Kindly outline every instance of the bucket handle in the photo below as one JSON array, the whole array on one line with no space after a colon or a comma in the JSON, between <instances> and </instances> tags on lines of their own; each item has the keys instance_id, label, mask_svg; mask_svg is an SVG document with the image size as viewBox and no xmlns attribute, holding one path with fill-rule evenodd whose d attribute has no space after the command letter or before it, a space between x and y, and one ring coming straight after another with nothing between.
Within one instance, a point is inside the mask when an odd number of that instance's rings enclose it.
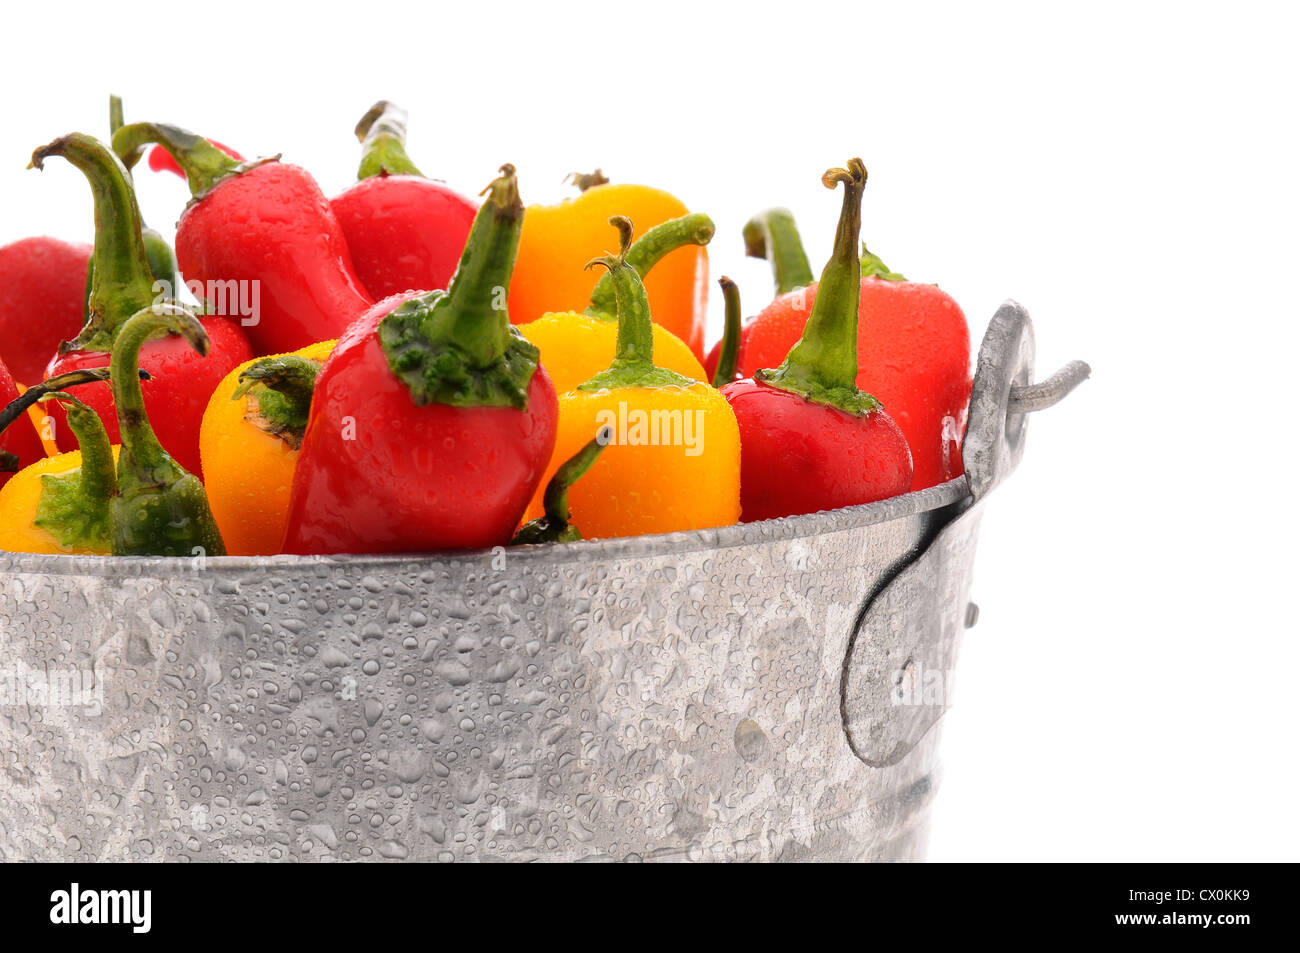
<instances>
[{"instance_id":1,"label":"bucket handle","mask_svg":"<svg viewBox=\"0 0 1300 953\"><path fill-rule=\"evenodd\" d=\"M981 344L970 397L968 423L962 447L962 458L973 502L983 498L1014 469L1023 454L1026 417L1030 414L1054 406L1091 374L1090 366L1082 361L1072 361L1043 381L1032 383L1035 345L1032 321L1023 306L1009 299L998 310L991 321Z\"/></svg>"},{"instance_id":2,"label":"bucket handle","mask_svg":"<svg viewBox=\"0 0 1300 953\"><path fill-rule=\"evenodd\" d=\"M1085 361L1075 360L1069 362L1048 378L1037 383L1012 387L1009 394L1008 414L1026 414L1050 408L1059 402L1090 376L1091 368Z\"/></svg>"}]
</instances>

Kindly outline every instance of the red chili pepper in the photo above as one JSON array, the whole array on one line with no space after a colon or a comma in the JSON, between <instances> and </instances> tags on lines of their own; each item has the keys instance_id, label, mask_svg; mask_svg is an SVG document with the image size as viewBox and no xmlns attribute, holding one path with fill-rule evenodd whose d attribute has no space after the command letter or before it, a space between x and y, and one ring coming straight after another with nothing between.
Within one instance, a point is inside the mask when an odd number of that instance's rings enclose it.
<instances>
[{"instance_id":1,"label":"red chili pepper","mask_svg":"<svg viewBox=\"0 0 1300 953\"><path fill-rule=\"evenodd\" d=\"M331 200L331 207L343 230L357 275L375 301L404 291L445 289L458 263L479 205L439 182L425 178L405 152L406 112L388 101L381 101L370 109L355 128L364 146L357 182Z\"/></svg>"},{"instance_id":2,"label":"red chili pepper","mask_svg":"<svg viewBox=\"0 0 1300 953\"><path fill-rule=\"evenodd\" d=\"M373 303L354 272L343 231L314 179L302 168L274 160L241 164L201 137L171 125L136 122L122 127L112 138L116 153L129 156L151 141L163 146L186 172L193 198L177 225L176 251L180 269L188 282L200 282L207 299L238 292L242 305L253 303L256 314L235 314L258 355L288 352L338 336Z\"/></svg>"},{"instance_id":3,"label":"red chili pepper","mask_svg":"<svg viewBox=\"0 0 1300 953\"><path fill-rule=\"evenodd\" d=\"M971 385L969 328L960 306L937 286L907 281L863 247L861 255L862 267L858 348L860 387L871 387L908 438L914 464L913 491L958 478L964 472L959 448L965 431ZM746 244L750 254L771 258L779 297L740 330L738 372L750 376L758 369L780 363L802 333L817 297L818 285L807 283L808 271L793 220L785 210L772 210L746 225ZM705 363L711 374L716 366L717 347Z\"/></svg>"},{"instance_id":4,"label":"red chili pepper","mask_svg":"<svg viewBox=\"0 0 1300 953\"><path fill-rule=\"evenodd\" d=\"M847 169L829 169L822 179L829 189L842 182L846 189L833 254L822 274L819 295L800 338L777 369L759 369L752 378L729 383L722 390L737 417L742 445L741 492L744 522L801 514L875 501L907 492L912 482L912 463L905 436L877 399L858 388L858 325L860 277L858 246L866 171L860 159L850 159ZM733 283L723 284L731 314L739 316L739 301Z\"/></svg>"},{"instance_id":5,"label":"red chili pepper","mask_svg":"<svg viewBox=\"0 0 1300 953\"><path fill-rule=\"evenodd\" d=\"M153 171L163 171L170 172L184 179L187 175L178 162L162 146L154 146L149 151L147 160L149 168ZM214 139L210 140L211 144L239 162L245 161L243 156L232 148Z\"/></svg>"},{"instance_id":6,"label":"red chili pepper","mask_svg":"<svg viewBox=\"0 0 1300 953\"><path fill-rule=\"evenodd\" d=\"M46 457L44 446L35 427L24 409L20 419L15 418L6 429L0 430L0 488L18 471ZM10 407L21 397L20 392L4 361L0 358L0 408Z\"/></svg>"},{"instance_id":7,"label":"red chili pepper","mask_svg":"<svg viewBox=\"0 0 1300 953\"><path fill-rule=\"evenodd\" d=\"M90 183L94 199L96 227L93 280L89 301L90 316L78 337L64 344L48 366L49 377L103 365L123 325L136 313L160 303L145 248L139 210L127 171L110 149L91 137L77 133L59 139L33 152L32 165L39 169L47 157L60 155L82 171ZM149 342L140 353L140 364L153 378L144 389L146 408L159 441L181 466L195 475L200 475L199 426L210 395L225 374L254 355L239 325L221 316L207 316L200 322L211 340L209 357L203 358L181 337L172 336ZM120 431L111 388L107 383L92 383L69 389L102 418L111 443L120 443ZM57 402L48 409L56 424L55 437L62 450L76 449L76 438L65 425L66 411Z\"/></svg>"},{"instance_id":8,"label":"red chili pepper","mask_svg":"<svg viewBox=\"0 0 1300 953\"><path fill-rule=\"evenodd\" d=\"M309 418L294 479L284 552L306 554L405 552L507 544L546 468L555 441L558 407L554 386L538 362L538 351L511 324L499 291L509 286L524 213L513 168L507 165L487 190L488 197L476 217L458 269L446 292L409 293L379 303L349 329L317 376Z\"/></svg>"},{"instance_id":9,"label":"red chili pepper","mask_svg":"<svg viewBox=\"0 0 1300 953\"><path fill-rule=\"evenodd\" d=\"M76 335L85 320L82 306L91 247L47 237L24 238L0 248L0 352L17 382L30 385L40 381L50 357L61 342Z\"/></svg>"}]
</instances>

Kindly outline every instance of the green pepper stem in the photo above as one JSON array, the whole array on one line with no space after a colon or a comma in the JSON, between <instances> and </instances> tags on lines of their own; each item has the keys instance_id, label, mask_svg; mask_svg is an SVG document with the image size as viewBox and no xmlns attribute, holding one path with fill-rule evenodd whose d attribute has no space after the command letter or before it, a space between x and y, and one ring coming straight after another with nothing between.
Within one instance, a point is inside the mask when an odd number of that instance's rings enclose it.
<instances>
[{"instance_id":1,"label":"green pepper stem","mask_svg":"<svg viewBox=\"0 0 1300 953\"><path fill-rule=\"evenodd\" d=\"M861 277L866 278L876 278L882 280L894 282L903 282L907 280L902 274L894 272L888 268L880 257L870 252L864 242L860 250L861 264Z\"/></svg>"},{"instance_id":2,"label":"green pepper stem","mask_svg":"<svg viewBox=\"0 0 1300 953\"><path fill-rule=\"evenodd\" d=\"M645 288L635 268L627 262L633 228L631 221L623 216L613 216L608 221L620 232L620 253L616 256L601 256L588 263L587 268L601 266L607 269L612 282L618 326L615 356L609 368L578 386L580 390L612 389L625 387L690 386L697 382L675 372L654 366L653 357L653 324Z\"/></svg>"},{"instance_id":3,"label":"green pepper stem","mask_svg":"<svg viewBox=\"0 0 1300 953\"><path fill-rule=\"evenodd\" d=\"M81 456L82 491L86 500L101 503L106 507L108 498L116 492L115 464L109 439L103 423L98 414L86 404L72 395L60 393L47 393L40 398L41 402L56 401L65 404L67 425L77 440Z\"/></svg>"},{"instance_id":4,"label":"green pepper stem","mask_svg":"<svg viewBox=\"0 0 1300 953\"><path fill-rule=\"evenodd\" d=\"M356 125L355 133L363 145L362 155L357 178L361 180L378 175L423 175L410 158L405 147L407 119L407 112L388 100L381 100L371 107Z\"/></svg>"},{"instance_id":5,"label":"green pepper stem","mask_svg":"<svg viewBox=\"0 0 1300 953\"><path fill-rule=\"evenodd\" d=\"M856 380L858 369L857 336L861 281L859 242L861 226L861 205L867 174L861 159L849 159L848 169L830 169L823 175L823 184L832 189L838 184L844 184L843 203L832 256L822 272L815 301L801 338L789 352L779 368L758 370L756 380L800 395L813 402L832 406L861 416L879 408L879 401L857 389Z\"/></svg>"},{"instance_id":6,"label":"green pepper stem","mask_svg":"<svg viewBox=\"0 0 1300 953\"><path fill-rule=\"evenodd\" d=\"M605 425L596 436L559 467L547 485L543 498L544 516L521 527L511 541L512 545L535 543L576 541L582 538L578 528L570 522L571 513L568 501L569 490L590 468L612 438L612 429Z\"/></svg>"},{"instance_id":7,"label":"green pepper stem","mask_svg":"<svg viewBox=\"0 0 1300 953\"><path fill-rule=\"evenodd\" d=\"M123 102L120 96L112 94L109 100L109 122L110 136L116 133L124 124L124 119Z\"/></svg>"},{"instance_id":8,"label":"green pepper stem","mask_svg":"<svg viewBox=\"0 0 1300 953\"><path fill-rule=\"evenodd\" d=\"M474 220L459 263L439 307L431 312L426 327L432 339L455 345L479 366L486 366L504 355L510 339L510 323L504 295L512 275L521 234L524 211L514 166L507 164L500 168L501 174L481 194L487 196Z\"/></svg>"},{"instance_id":9,"label":"green pepper stem","mask_svg":"<svg viewBox=\"0 0 1300 953\"><path fill-rule=\"evenodd\" d=\"M123 102L120 96L110 94L109 105L109 141L111 145L112 138L124 124ZM138 162L142 155L141 151L136 150L127 155L118 156L129 173Z\"/></svg>"},{"instance_id":10,"label":"green pepper stem","mask_svg":"<svg viewBox=\"0 0 1300 953\"><path fill-rule=\"evenodd\" d=\"M155 282L154 287L163 293L166 297L174 300L178 290L178 264L174 251L164 237L152 228L145 226L142 232L151 274Z\"/></svg>"},{"instance_id":11,"label":"green pepper stem","mask_svg":"<svg viewBox=\"0 0 1300 953\"><path fill-rule=\"evenodd\" d=\"M434 291L403 302L381 320L378 334L391 370L405 382L417 405L433 402L459 406L510 406L522 410L527 406L529 385L538 366L539 351L509 323L507 295L522 230L524 210L513 165L501 166L501 175L484 190L485 201L476 214L457 269L446 291Z\"/></svg>"},{"instance_id":12,"label":"green pepper stem","mask_svg":"<svg viewBox=\"0 0 1300 953\"><path fill-rule=\"evenodd\" d=\"M25 414L28 409L47 396L77 385L95 382L109 381L110 377L109 367L76 370L46 380L29 388L21 395L0 411L0 434ZM148 379L148 373L140 371L141 379Z\"/></svg>"},{"instance_id":13,"label":"green pepper stem","mask_svg":"<svg viewBox=\"0 0 1300 953\"><path fill-rule=\"evenodd\" d=\"M172 248L159 232L146 225L141 229L150 271L155 283L153 287L165 300L174 300L179 285L177 261ZM88 261L83 300L83 322L90 319L90 296L94 286L95 267L93 257ZM69 342L65 348L72 348L76 346Z\"/></svg>"},{"instance_id":14,"label":"green pepper stem","mask_svg":"<svg viewBox=\"0 0 1300 953\"><path fill-rule=\"evenodd\" d=\"M244 396L253 388L259 386L274 390L296 405L305 406L310 403L320 366L317 362L292 354L261 358L240 373L238 386L232 395L232 400Z\"/></svg>"},{"instance_id":15,"label":"green pepper stem","mask_svg":"<svg viewBox=\"0 0 1300 953\"><path fill-rule=\"evenodd\" d=\"M718 282L723 292L725 307L725 329L712 382L714 387L720 388L735 379L738 364L742 319L741 304L738 286L729 277L721 276Z\"/></svg>"},{"instance_id":16,"label":"green pepper stem","mask_svg":"<svg viewBox=\"0 0 1300 953\"><path fill-rule=\"evenodd\" d=\"M599 264L606 268L614 303L614 311L619 322L616 343L616 363L653 366L653 324L649 312L648 299L635 269L627 263L633 232L632 222L624 216L613 216L608 222L619 230L621 248L616 256L606 256L595 259L586 265L587 270Z\"/></svg>"},{"instance_id":17,"label":"green pepper stem","mask_svg":"<svg viewBox=\"0 0 1300 953\"><path fill-rule=\"evenodd\" d=\"M253 363L240 374L239 383L231 397L234 401L256 389L257 422L268 432L278 436L295 449L300 446L308 421L315 383L321 365L317 362L297 355L290 354L263 358Z\"/></svg>"},{"instance_id":18,"label":"green pepper stem","mask_svg":"<svg viewBox=\"0 0 1300 953\"><path fill-rule=\"evenodd\" d=\"M196 316L176 305L161 304L133 315L123 326L113 350L111 373L121 440L117 471L117 492L110 502L112 555L216 556L225 554L225 548L201 482L172 459L161 446L149 422L137 373L140 350L147 341L169 332L181 335L200 356L209 353L210 339Z\"/></svg>"},{"instance_id":19,"label":"green pepper stem","mask_svg":"<svg viewBox=\"0 0 1300 953\"><path fill-rule=\"evenodd\" d=\"M786 208L774 208L757 214L744 225L743 232L746 254L751 257L768 259L771 265L776 294L781 295L793 290L811 285L814 277L792 213Z\"/></svg>"},{"instance_id":20,"label":"green pepper stem","mask_svg":"<svg viewBox=\"0 0 1300 953\"><path fill-rule=\"evenodd\" d=\"M177 264L174 252L160 233L144 224L142 219L142 236L150 271L165 297L174 299L178 283ZM110 139L124 124L122 97L111 95L109 110ZM93 288L95 268L93 257L87 267L86 287L83 305L83 320L90 320L90 295ZM129 174L142 155L139 149L118 157Z\"/></svg>"},{"instance_id":21,"label":"green pepper stem","mask_svg":"<svg viewBox=\"0 0 1300 953\"><path fill-rule=\"evenodd\" d=\"M159 442L147 416L139 375L139 351L149 340L170 333L180 334L198 354L206 356L210 348L210 339L197 318L179 306L165 304L141 310L127 320L120 331L112 353L110 371L122 445L120 466L142 472L164 469L170 466L179 470Z\"/></svg>"},{"instance_id":22,"label":"green pepper stem","mask_svg":"<svg viewBox=\"0 0 1300 953\"><path fill-rule=\"evenodd\" d=\"M43 396L41 401L57 401L66 405L67 424L77 440L80 450L80 466L62 473L46 473L41 476L39 501L31 523L50 534L61 546L86 548L98 552L111 551L111 502L118 492L112 448L103 423L95 411L71 395L55 393Z\"/></svg>"},{"instance_id":23,"label":"green pepper stem","mask_svg":"<svg viewBox=\"0 0 1300 953\"><path fill-rule=\"evenodd\" d=\"M665 222L649 230L628 248L624 257L627 264L634 268L641 279L663 258L677 249L692 245L707 246L715 234L715 225L707 215L694 213ZM601 320L613 320L616 306L612 273L605 273L595 285L585 314Z\"/></svg>"},{"instance_id":24,"label":"green pepper stem","mask_svg":"<svg viewBox=\"0 0 1300 953\"><path fill-rule=\"evenodd\" d=\"M565 181L572 184L584 193L597 186L608 184L610 180L604 175L601 169L597 168L592 173L582 173L574 172L565 177Z\"/></svg>"},{"instance_id":25,"label":"green pepper stem","mask_svg":"<svg viewBox=\"0 0 1300 953\"><path fill-rule=\"evenodd\" d=\"M114 153L106 145L91 137L78 132L57 139L33 152L30 167L43 169L45 159L51 156L63 157L81 171L89 181L94 199L95 221L95 240L92 258L94 277L88 301L89 318L77 338L60 346L61 354L71 350L109 351L121 324L131 315L151 305L156 295L142 228L141 216L128 172Z\"/></svg>"},{"instance_id":26,"label":"green pepper stem","mask_svg":"<svg viewBox=\"0 0 1300 953\"><path fill-rule=\"evenodd\" d=\"M568 524L571 514L568 502L568 493L571 487L589 470L612 437L612 430L607 426L601 429L596 436L561 466L549 482L543 497L544 511L548 521Z\"/></svg>"},{"instance_id":27,"label":"green pepper stem","mask_svg":"<svg viewBox=\"0 0 1300 953\"><path fill-rule=\"evenodd\" d=\"M242 166L239 162L202 137L182 128L163 123L133 123L122 127L113 134L112 149L118 156L137 157L145 145L156 143L169 153L185 173L191 193L196 197L203 195L223 179L235 173Z\"/></svg>"}]
</instances>

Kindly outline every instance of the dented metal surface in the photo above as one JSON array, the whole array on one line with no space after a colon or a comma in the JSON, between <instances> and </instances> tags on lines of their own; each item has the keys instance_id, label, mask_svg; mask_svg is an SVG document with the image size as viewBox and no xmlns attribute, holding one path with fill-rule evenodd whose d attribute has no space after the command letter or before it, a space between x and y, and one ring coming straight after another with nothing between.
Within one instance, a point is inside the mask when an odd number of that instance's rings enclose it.
<instances>
[{"instance_id":1,"label":"dented metal surface","mask_svg":"<svg viewBox=\"0 0 1300 953\"><path fill-rule=\"evenodd\" d=\"M996 316L981 350L965 456L971 477L879 504L699 533L421 557L156 560L0 555L0 669L61 696L57 679L77 683L61 698L7 695L0 706L0 851L7 860L911 860L923 857L943 702L914 689L918 670L951 668L968 603L979 501L1019 459L1024 417L1008 427L1013 386L1032 378L1032 335L1024 311L1008 304Z\"/></svg>"}]
</instances>

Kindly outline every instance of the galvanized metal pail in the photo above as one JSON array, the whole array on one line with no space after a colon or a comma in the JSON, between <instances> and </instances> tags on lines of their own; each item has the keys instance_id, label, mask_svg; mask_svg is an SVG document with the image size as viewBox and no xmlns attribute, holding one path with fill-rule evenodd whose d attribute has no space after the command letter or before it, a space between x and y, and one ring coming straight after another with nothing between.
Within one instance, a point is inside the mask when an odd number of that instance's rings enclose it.
<instances>
[{"instance_id":1,"label":"galvanized metal pail","mask_svg":"<svg viewBox=\"0 0 1300 953\"><path fill-rule=\"evenodd\" d=\"M1073 364L1043 384L1031 385L1033 338L1028 315L1010 302L995 315L980 351L960 480L881 503L711 531L539 547L412 557L162 559L0 556L0 852L5 860L911 860L923 858L944 692L930 698L924 673L950 673L964 625L981 500L1020 458L1027 412L1051 405L1087 373Z\"/></svg>"}]
</instances>

